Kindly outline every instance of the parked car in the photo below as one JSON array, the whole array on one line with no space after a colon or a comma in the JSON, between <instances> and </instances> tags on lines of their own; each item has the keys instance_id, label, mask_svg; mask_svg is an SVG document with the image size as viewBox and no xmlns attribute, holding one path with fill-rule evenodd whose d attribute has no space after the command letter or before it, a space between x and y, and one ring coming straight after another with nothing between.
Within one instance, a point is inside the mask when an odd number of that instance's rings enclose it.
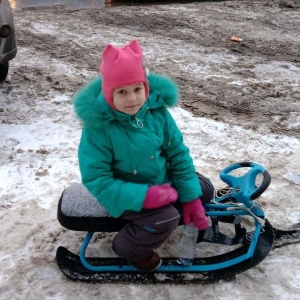
<instances>
[{"instance_id":1,"label":"parked car","mask_svg":"<svg viewBox=\"0 0 300 300\"><path fill-rule=\"evenodd\" d=\"M8 0L0 0L0 82L5 80L7 76L9 67L9 61L13 59L16 56L17 50L14 24L12 11Z\"/></svg>"}]
</instances>

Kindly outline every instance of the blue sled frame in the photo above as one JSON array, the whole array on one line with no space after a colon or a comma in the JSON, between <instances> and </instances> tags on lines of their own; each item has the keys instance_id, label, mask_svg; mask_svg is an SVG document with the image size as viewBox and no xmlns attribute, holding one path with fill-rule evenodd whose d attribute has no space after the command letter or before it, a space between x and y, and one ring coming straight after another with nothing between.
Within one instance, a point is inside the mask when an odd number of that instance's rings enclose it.
<instances>
[{"instance_id":1,"label":"blue sled frame","mask_svg":"<svg viewBox=\"0 0 300 300\"><path fill-rule=\"evenodd\" d=\"M184 266L177 262L177 258L163 258L163 264L154 272L142 272L133 267L123 258L102 257L86 258L86 251L94 232L89 230L81 246L79 256L62 247L58 247L56 256L58 264L63 273L69 278L76 281L103 282L181 283L218 280L231 277L255 266L265 258L273 247L274 239L274 230L260 207L254 200L260 196L268 187L271 181L269 173L261 166L252 162L235 163L221 171L220 177L230 188L230 193L214 199L205 206L206 213L212 221L212 226L199 235L199 241L240 246L234 250L221 255L202 258L195 258L192 266ZM219 222L233 223L236 228L236 234L235 238L230 238L218 231ZM248 233L236 220L240 220L245 217L251 220L253 229ZM64 220L60 213L61 206L58 213L59 222L64 226ZM243 169L243 175L231 175L238 169ZM263 177L258 184L258 175ZM115 218L109 218L110 222L114 222ZM72 226L67 228L72 230ZM76 228L73 230L81 230Z\"/></svg>"}]
</instances>

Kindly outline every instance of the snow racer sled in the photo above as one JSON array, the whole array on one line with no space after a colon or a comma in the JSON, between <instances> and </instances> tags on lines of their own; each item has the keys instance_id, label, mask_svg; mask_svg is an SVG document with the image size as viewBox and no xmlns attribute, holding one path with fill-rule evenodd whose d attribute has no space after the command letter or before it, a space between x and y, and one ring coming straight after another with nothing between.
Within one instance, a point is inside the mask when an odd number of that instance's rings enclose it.
<instances>
[{"instance_id":1,"label":"snow racer sled","mask_svg":"<svg viewBox=\"0 0 300 300\"><path fill-rule=\"evenodd\" d=\"M266 218L264 213L259 204L255 201L268 187L271 181L269 173L261 166L252 162L244 162L231 165L220 172L220 178L229 186L225 189L219 190L209 204L205 204L205 210L211 221L211 226L204 231L199 231L198 243L213 243L231 249L223 254L195 258L191 266L183 266L176 257L163 258L163 264L154 272L141 272L129 264L125 259L117 257L86 257L85 253L92 237L95 232L118 232L127 221L111 217L108 213L90 193L80 184L73 184L64 190L58 204L58 219L62 226L71 230L88 232L82 243L79 255L73 253L61 246L57 249L56 257L59 268L68 278L76 281L97 282L103 283L112 282L157 283L182 283L208 281L212 281L231 277L253 267L265 259L272 248L300 241L299 224L288 230L274 229ZM183 224L181 219L179 225ZM209 248L209 244L204 247Z\"/></svg>"}]
</instances>

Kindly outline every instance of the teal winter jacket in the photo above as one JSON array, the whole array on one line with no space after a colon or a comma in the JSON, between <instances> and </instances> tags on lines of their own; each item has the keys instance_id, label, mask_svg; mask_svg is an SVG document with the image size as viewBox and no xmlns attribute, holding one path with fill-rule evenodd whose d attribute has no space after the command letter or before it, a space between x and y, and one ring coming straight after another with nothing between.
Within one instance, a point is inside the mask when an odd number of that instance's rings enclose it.
<instances>
[{"instance_id":1,"label":"teal winter jacket","mask_svg":"<svg viewBox=\"0 0 300 300\"><path fill-rule=\"evenodd\" d=\"M182 135L166 106L175 106L179 97L179 92L177 86L171 79L151 72L148 77L150 92L148 99L136 115L128 115L112 109L106 102L101 91L101 77L96 78L83 87L74 97L74 104L76 113L83 123L82 135L78 151L79 165L83 183L89 191L108 211L114 217L118 217L126 210L138 212L142 209L148 188L153 185L159 185L168 182L178 190L179 201L184 202L192 201L202 195L201 189L188 148L184 145Z\"/></svg>"}]
</instances>

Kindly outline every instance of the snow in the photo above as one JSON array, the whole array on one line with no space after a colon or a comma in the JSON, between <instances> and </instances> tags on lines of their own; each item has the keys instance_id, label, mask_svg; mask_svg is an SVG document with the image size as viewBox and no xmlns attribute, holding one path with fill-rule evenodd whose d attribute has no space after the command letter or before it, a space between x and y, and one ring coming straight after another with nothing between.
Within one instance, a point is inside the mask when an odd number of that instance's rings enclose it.
<instances>
[{"instance_id":1,"label":"snow","mask_svg":"<svg viewBox=\"0 0 300 300\"><path fill-rule=\"evenodd\" d=\"M300 299L300 245L296 244L272 250L268 257L256 267L243 273L228 281L222 280L218 283L191 285L166 285L106 284L91 285L84 283L71 282L62 275L55 262L55 252L57 247L62 245L77 253L84 233L69 231L61 227L56 217L57 204L62 191L72 183L80 182L77 159L77 148L80 137L81 124L74 116L70 92L61 93L56 91L49 98L37 95L34 106L15 101L4 91L0 91L0 106L6 109L0 114L11 121L1 123L0 154L0 218L1 222L0 245L0 299L44 299L48 300L77 299L226 299L268 299L295 300ZM255 131L206 118L194 117L190 112L178 107L170 111L184 135L185 143L190 147L196 168L200 172L211 178L217 189L224 186L218 175L221 170L232 163L242 161L254 161L264 166L272 176L272 182L269 188L260 198L260 202L270 222L276 227L284 228L300 222L299 196L300 192L300 141L296 138L269 132L264 129ZM73 69L68 63L32 54L28 48L20 46L18 54L11 65L12 69L23 65L25 56L28 66L33 66L39 60L39 66L47 71L50 65L52 72L66 78L74 78ZM91 252L110 256L114 255L110 247L113 234L108 234L101 239L97 237L91 245ZM165 255L175 254L179 233L175 232L173 236L158 250ZM45 26L38 22L33 25L34 29L49 35L56 30L53 26ZM18 86L18 92L25 97L27 92L27 86ZM95 73L90 70L81 70L85 78ZM187 67L196 72L195 66L191 65ZM268 72L272 72L272 65L268 65ZM226 59L226 53L223 60L228 61L232 58Z\"/></svg>"},{"instance_id":2,"label":"snow","mask_svg":"<svg viewBox=\"0 0 300 300\"><path fill-rule=\"evenodd\" d=\"M77 145L80 137L80 127L79 123L74 127L63 122L53 122L41 114L27 124L1 124L1 152L9 153L9 148L14 153L12 158L1 165L0 185L1 189L1 218L2 222L1 240L2 248L0 256L1 260L1 299L53 299L72 299L76 290L82 295L88 294L90 299L97 299L101 294L101 299L140 299L142 292L147 291L147 299L169 299L167 295L171 295L172 299L195 299L192 293L185 298L187 286L168 286L163 289L159 288L160 298L156 298L155 287L139 285L108 285L91 286L81 283L72 283L63 278L55 263L55 248L60 245L70 246L76 251L81 233L71 234L62 229L56 220L55 215L57 201L63 189L73 182L80 182L76 158ZM185 137L186 144L190 147L197 169L210 177L219 187L223 187L217 173L224 167L231 163L246 160L258 162L267 168L272 175L276 175L276 180L262 197L268 218L276 225L283 227L299 221L299 208L296 204L299 187L299 155L300 143L298 139L270 134L263 135L252 131L203 118L197 118L181 108L176 108L171 111ZM259 266L240 275L233 282L224 282L196 287L191 287L195 294L198 289L202 299L250 299L254 293L258 297L263 293L279 299L298 299L300 273L299 266L299 245L292 245L272 252ZM66 106L66 111L73 111L67 95L56 96L55 101ZM267 285L267 291L256 290L255 282L262 288ZM208 297L212 294L224 294L220 298ZM54 102L48 101L48 108L52 106ZM56 289L51 285L54 280ZM119 292L126 297L121 298Z\"/></svg>"}]
</instances>

